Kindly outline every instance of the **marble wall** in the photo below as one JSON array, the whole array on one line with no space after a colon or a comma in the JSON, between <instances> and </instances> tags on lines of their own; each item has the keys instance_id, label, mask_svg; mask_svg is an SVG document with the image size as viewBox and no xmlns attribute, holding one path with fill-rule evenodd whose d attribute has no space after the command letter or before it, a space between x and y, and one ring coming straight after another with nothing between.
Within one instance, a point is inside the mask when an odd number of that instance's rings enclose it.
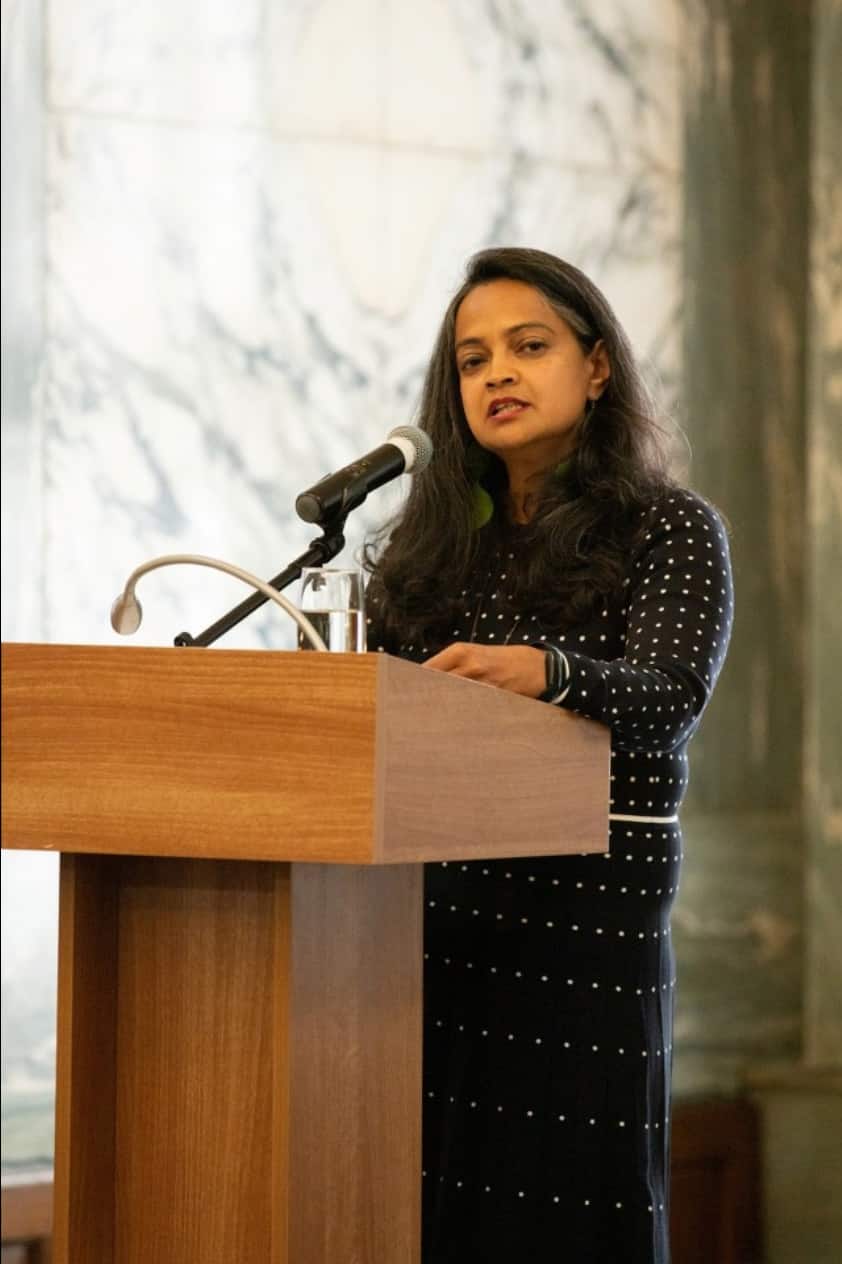
<instances>
[{"instance_id":1,"label":"marble wall","mask_svg":"<svg viewBox=\"0 0 842 1264\"><path fill-rule=\"evenodd\" d=\"M2 639L41 639L40 601L43 556L41 536L43 498L41 385L44 359L44 137L45 105L43 95L44 49L43 13L41 5L2 0L2 32L2 312ZM52 1154L55 1047L57 868L54 856L2 853L2 1143L3 1161L38 1159Z\"/></svg>"},{"instance_id":2,"label":"marble wall","mask_svg":"<svg viewBox=\"0 0 842 1264\"><path fill-rule=\"evenodd\" d=\"M298 489L379 442L391 426L410 421L437 320L469 252L492 243L529 244L561 253L588 271L612 299L667 406L677 400L681 342L681 14L679 1L463 0L191 0L133 5L121 0L53 0L40 7L4 0L3 94L16 111L12 193L25 207L10 229L9 251L26 253L14 275L8 338L21 378L19 398L2 419L12 497L4 530L4 637L109 643L108 607L130 569L149 557L182 550L220 556L262 575L273 574L312 537L292 512ZM37 857L4 855L4 990L5 1159L10 1162L49 1153L55 884ZM140 586L146 615L138 642L162 645L184 628L197 632L245 594L234 582L203 570L157 571ZM275 608L253 617L224 642L231 647L290 646L291 631ZM401 487L379 491L357 515L345 557L397 502Z\"/></svg>"},{"instance_id":3,"label":"marble wall","mask_svg":"<svg viewBox=\"0 0 842 1264\"><path fill-rule=\"evenodd\" d=\"M45 430L44 575L42 634L51 639L89 639L129 563L176 548L232 557L255 572L271 572L309 536L291 509L302 482L372 446L391 425L408 420L438 314L468 252L491 241L528 241L572 256L596 273L628 317L642 350L673 374L677 340L666 335L678 301L676 79L664 73L673 5L655 5L644 22L609 4L597 26L580 3L488 6L399 0L129 6L109 0L76 1L49 8ZM227 593L200 572L169 572L149 582L147 637L156 642L226 605ZM275 644L289 633L272 612L237 634L242 644ZM357 528L381 516L381 497L360 516ZM622 143L630 119L635 144Z\"/></svg>"},{"instance_id":4,"label":"marble wall","mask_svg":"<svg viewBox=\"0 0 842 1264\"><path fill-rule=\"evenodd\" d=\"M676 1040L677 1091L741 1091L748 1066L783 1060L788 1070L756 1070L751 1082L765 1113L770 1262L785 1264L809 1239L810 1259L838 1258L842 1233L832 1181L842 1162L814 1147L815 1126L840 1114L840 734L838 573L842 551L840 480L840 183L842 0L603 0L259 0L126 4L126 0L3 0L3 638L112 643L107 609L129 570L148 557L181 550L218 555L263 575L274 574L312 535L293 515L295 492L410 420L438 317L470 251L492 243L531 244L562 254L586 269L611 297L666 405L686 427L693 450L692 482L723 506L731 521L738 592L736 635L726 673L693 751L684 883L674 917L681 983ZM3 853L3 1155L8 1166L51 1156L56 874L51 857ZM181 628L197 632L245 594L232 580L183 567L144 579L142 643L166 645ZM287 648L292 630L274 607L242 624L225 645ZM350 530L347 559L402 495L399 484L373 495Z\"/></svg>"}]
</instances>

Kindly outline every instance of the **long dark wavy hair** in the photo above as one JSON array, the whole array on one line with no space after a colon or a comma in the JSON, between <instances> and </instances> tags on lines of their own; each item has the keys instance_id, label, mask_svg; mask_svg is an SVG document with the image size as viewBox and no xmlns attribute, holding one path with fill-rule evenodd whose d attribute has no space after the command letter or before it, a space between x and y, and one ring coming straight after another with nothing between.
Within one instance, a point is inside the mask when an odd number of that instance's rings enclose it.
<instances>
[{"instance_id":1,"label":"long dark wavy hair","mask_svg":"<svg viewBox=\"0 0 842 1264\"><path fill-rule=\"evenodd\" d=\"M577 445L568 469L548 474L529 525L517 528L517 566L512 568L516 608L530 611L554 628L583 622L620 587L630 558L643 532L641 510L672 484L667 471L666 437L636 364L627 336L602 293L578 268L548 253L526 248L494 248L481 251L468 261L465 280L446 310L424 381L417 422L431 437L436 452L430 465L412 480L411 491L399 515L365 547L364 557L382 635L396 642L444 633L452 626L462 590L470 587L485 554L511 535L503 505L508 476L502 460L478 447L469 429L462 406L455 351L455 321L460 304L473 287L501 279L517 280L540 292L575 335L586 354L602 339L612 371L604 390L579 427ZM496 509L489 523L478 529L474 511L477 481L492 495Z\"/></svg>"}]
</instances>

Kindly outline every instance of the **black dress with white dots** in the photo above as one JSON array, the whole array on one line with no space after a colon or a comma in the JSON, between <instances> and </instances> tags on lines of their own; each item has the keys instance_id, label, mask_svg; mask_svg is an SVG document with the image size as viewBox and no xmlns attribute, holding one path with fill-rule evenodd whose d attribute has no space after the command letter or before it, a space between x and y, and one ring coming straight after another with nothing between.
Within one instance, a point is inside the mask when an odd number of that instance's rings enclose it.
<instances>
[{"instance_id":1,"label":"black dress with white dots","mask_svg":"<svg viewBox=\"0 0 842 1264\"><path fill-rule=\"evenodd\" d=\"M558 630L511 608L506 581L518 561L518 532L464 598L464 611L448 639L496 644L553 643L566 654L571 683L559 706L611 726L611 822L609 854L429 865L425 877L425 1001L423 1160L423 1258L426 1264L569 1261L573 1264L668 1264L669 1101L675 978L669 916L678 885L682 848L677 812L687 784L686 749L720 671L730 635L733 603L727 539L717 513L696 494L676 489L647 510L646 536L619 593L585 625ZM422 662L443 645L393 647L403 656ZM371 648L385 648L373 630Z\"/></svg>"}]
</instances>

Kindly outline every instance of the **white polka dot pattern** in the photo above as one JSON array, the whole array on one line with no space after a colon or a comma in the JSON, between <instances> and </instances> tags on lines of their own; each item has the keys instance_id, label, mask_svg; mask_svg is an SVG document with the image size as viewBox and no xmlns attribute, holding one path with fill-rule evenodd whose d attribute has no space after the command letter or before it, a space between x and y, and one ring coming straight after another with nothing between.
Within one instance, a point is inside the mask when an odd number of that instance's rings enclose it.
<instances>
[{"instance_id":1,"label":"white polka dot pattern","mask_svg":"<svg viewBox=\"0 0 842 1264\"><path fill-rule=\"evenodd\" d=\"M610 725L615 749L639 752L667 752L685 744L696 727L720 671L729 640L733 613L732 586L727 538L717 515L706 503L686 492L677 493L651 511L644 549L632 566L624 609L623 654L611 660L589 657L574 648L588 633L551 638L564 652L570 668L571 686L562 704L568 709ZM602 644L608 640L608 632L599 638Z\"/></svg>"},{"instance_id":2,"label":"white polka dot pattern","mask_svg":"<svg viewBox=\"0 0 842 1264\"><path fill-rule=\"evenodd\" d=\"M682 848L678 824L612 821L609 855L450 863L425 870L424 1261L544 1259L548 1242L579 1264L667 1264L666 1214L672 1014L675 983L669 916L678 887ZM616 816L665 819L676 814L688 782L686 749L719 674L731 631L732 592L726 535L714 510L692 493L676 490L646 512L644 545L633 560L621 593L580 628L552 628L514 607L506 589L519 547L517 533L491 573L463 593L463 613L454 623L451 639L556 645L567 658L572 683L560 706L611 726L611 812ZM441 648L439 644L401 645L400 653L419 662Z\"/></svg>"}]
</instances>

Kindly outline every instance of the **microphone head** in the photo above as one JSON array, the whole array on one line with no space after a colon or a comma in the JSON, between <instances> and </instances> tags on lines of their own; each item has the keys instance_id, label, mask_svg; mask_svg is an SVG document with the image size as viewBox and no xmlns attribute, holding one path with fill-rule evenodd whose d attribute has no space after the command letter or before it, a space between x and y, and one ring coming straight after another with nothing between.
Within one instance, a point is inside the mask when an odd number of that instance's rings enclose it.
<instances>
[{"instance_id":1,"label":"microphone head","mask_svg":"<svg viewBox=\"0 0 842 1264\"><path fill-rule=\"evenodd\" d=\"M414 459L406 461L405 472L420 473L430 462L434 452L434 446L429 435L418 427L405 425L393 428L386 439L401 438L408 440L415 453Z\"/></svg>"},{"instance_id":2,"label":"microphone head","mask_svg":"<svg viewBox=\"0 0 842 1264\"><path fill-rule=\"evenodd\" d=\"M116 598L111 608L111 624L114 631L121 635L130 635L138 631L142 618L142 608L135 596L133 591L125 591Z\"/></svg>"}]
</instances>

